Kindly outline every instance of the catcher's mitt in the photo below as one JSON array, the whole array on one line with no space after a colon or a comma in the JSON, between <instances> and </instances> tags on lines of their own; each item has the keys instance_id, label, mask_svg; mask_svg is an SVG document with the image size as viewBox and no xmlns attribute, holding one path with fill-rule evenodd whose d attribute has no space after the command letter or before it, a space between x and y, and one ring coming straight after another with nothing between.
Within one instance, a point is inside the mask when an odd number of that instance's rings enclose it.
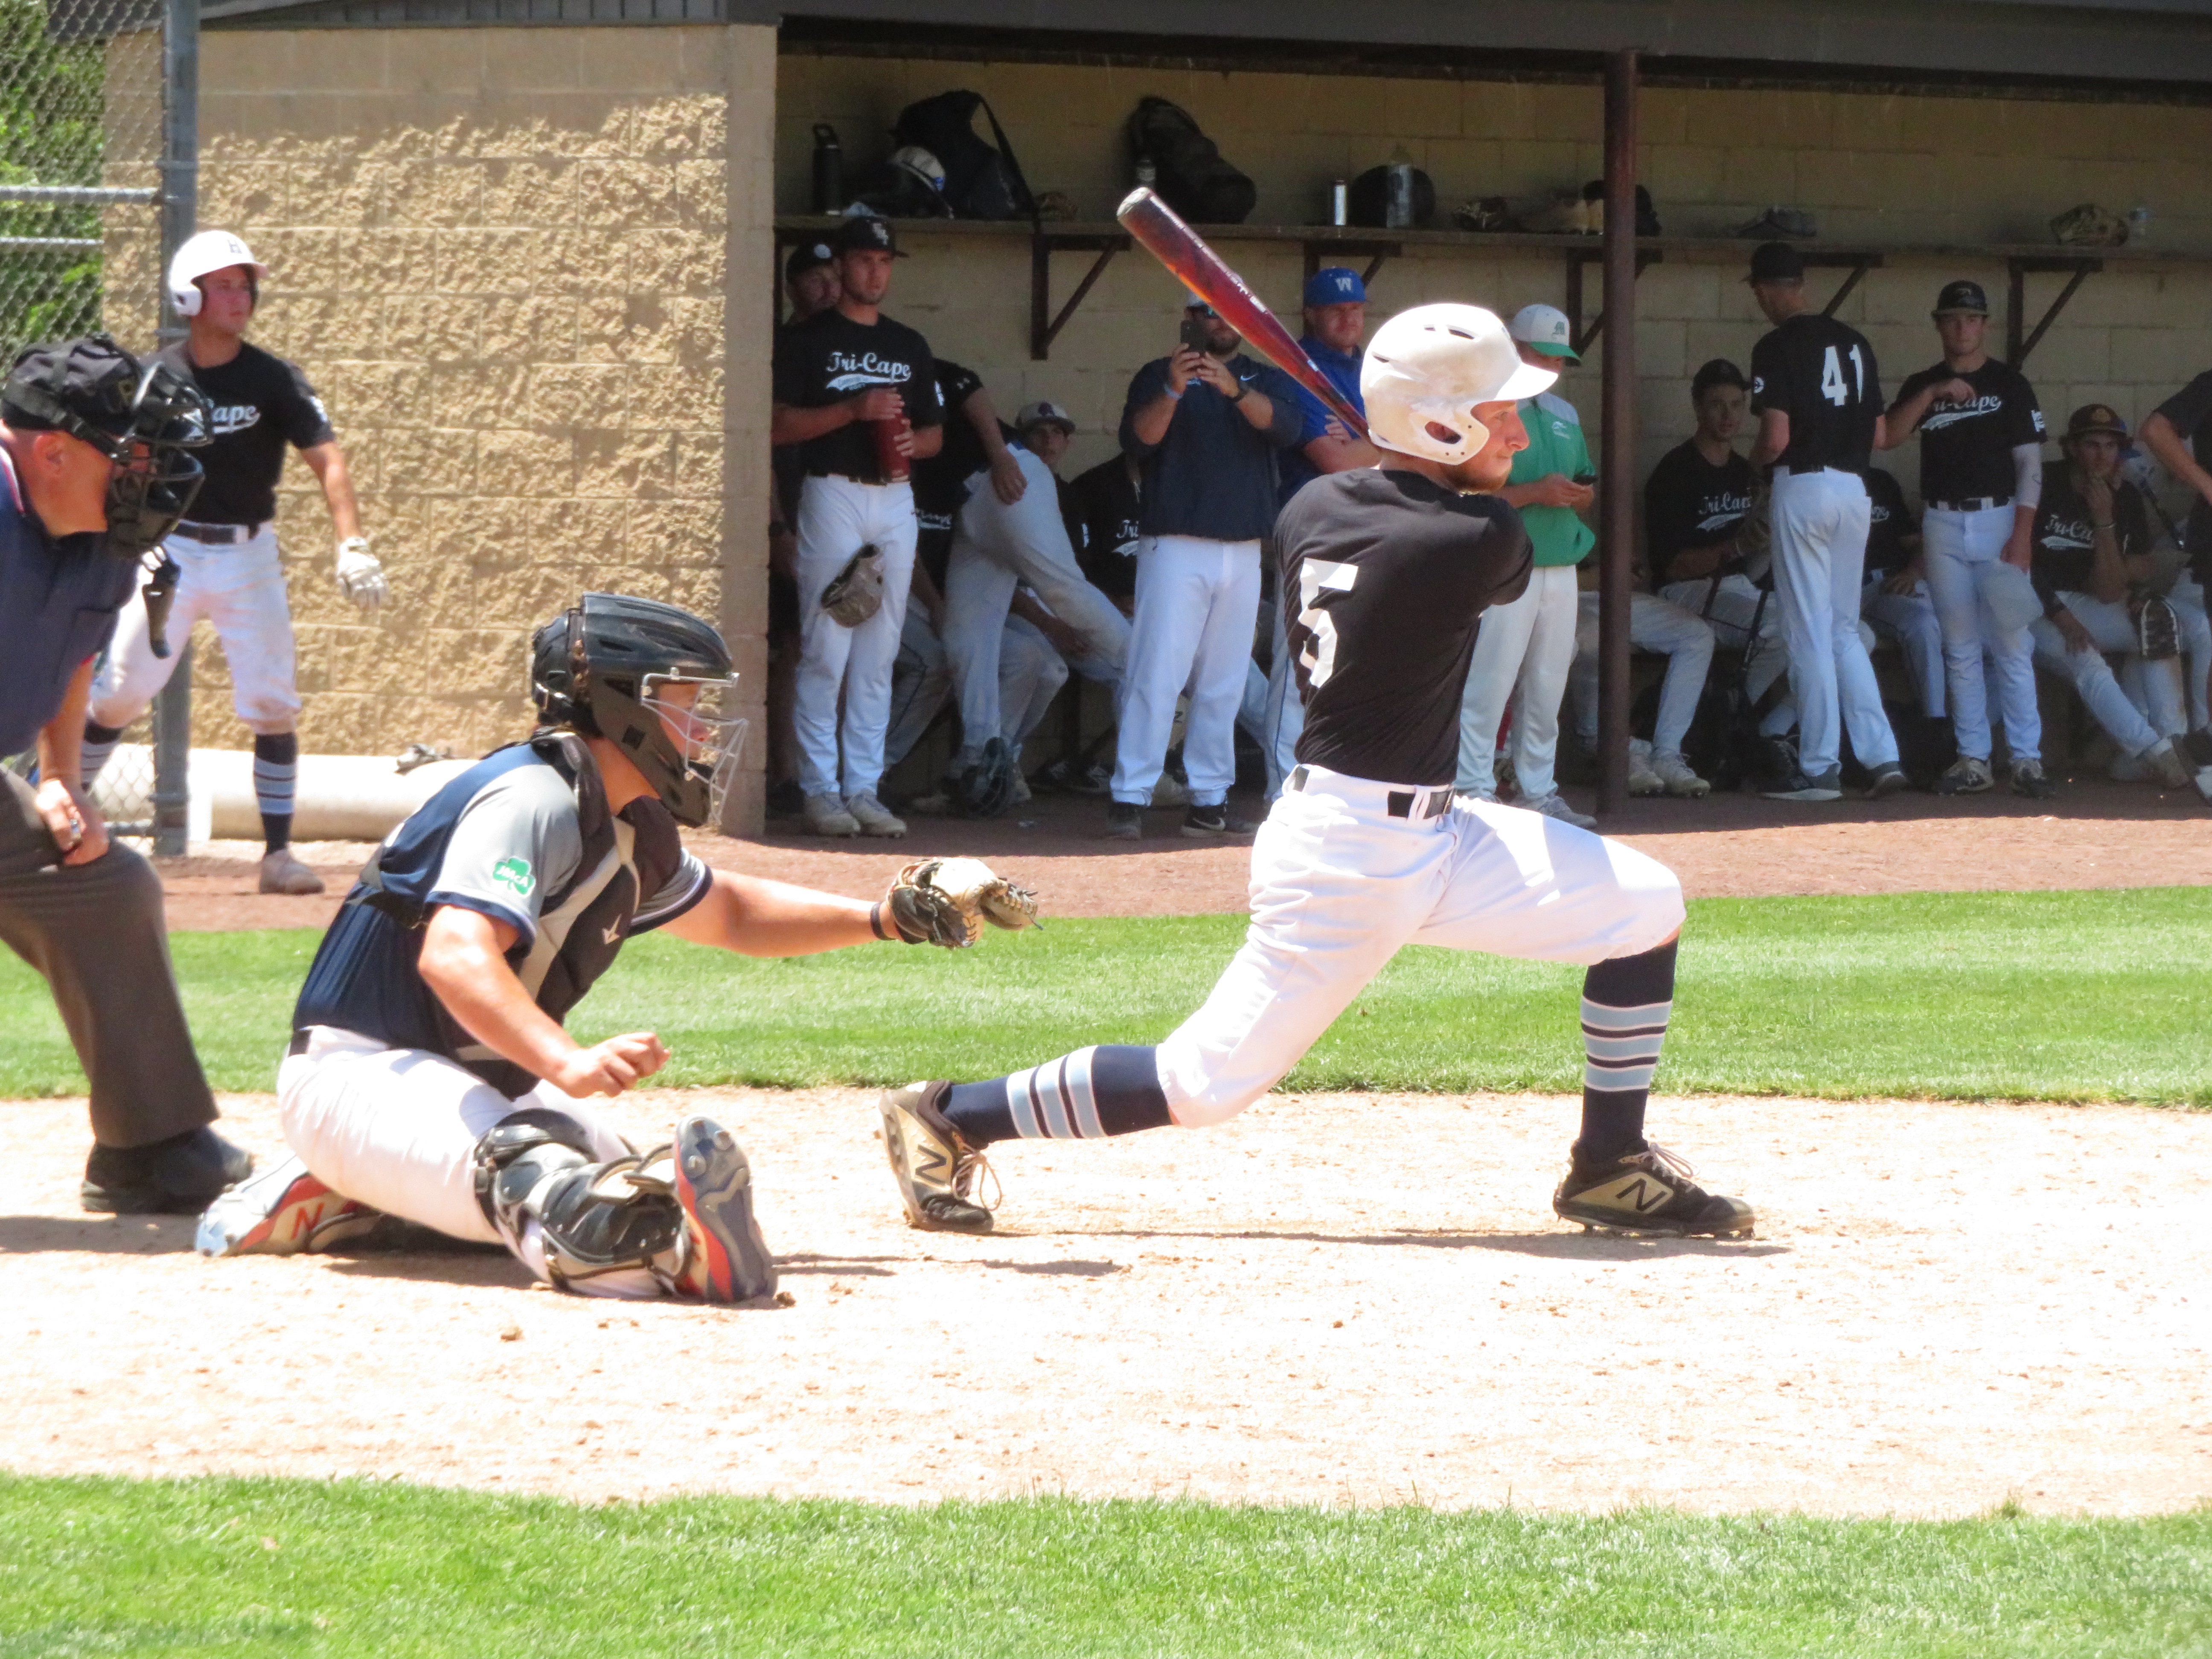
<instances>
[{"instance_id":1,"label":"catcher's mitt","mask_svg":"<svg viewBox=\"0 0 2212 1659\"><path fill-rule=\"evenodd\" d=\"M880 915L908 944L931 943L946 948L965 948L979 941L985 921L999 927L1016 931L1035 924L1038 906L1034 891L1001 878L981 860L965 858L919 860L900 870L881 902Z\"/></svg>"},{"instance_id":2,"label":"catcher's mitt","mask_svg":"<svg viewBox=\"0 0 2212 1659\"><path fill-rule=\"evenodd\" d=\"M864 545L823 589L820 598L821 608L842 626L855 628L875 616L883 604L884 580L882 556L873 545Z\"/></svg>"},{"instance_id":3,"label":"catcher's mitt","mask_svg":"<svg viewBox=\"0 0 2212 1659\"><path fill-rule=\"evenodd\" d=\"M2174 660L2179 653L2178 618L2166 598L2154 594L2145 599L2136 614L2139 654L2147 661Z\"/></svg>"}]
</instances>

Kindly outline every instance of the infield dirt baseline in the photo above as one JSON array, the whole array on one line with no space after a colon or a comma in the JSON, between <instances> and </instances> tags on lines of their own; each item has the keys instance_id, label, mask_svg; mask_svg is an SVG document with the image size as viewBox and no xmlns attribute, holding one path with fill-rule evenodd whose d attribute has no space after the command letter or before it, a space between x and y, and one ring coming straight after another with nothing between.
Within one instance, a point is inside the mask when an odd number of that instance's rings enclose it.
<instances>
[{"instance_id":1,"label":"infield dirt baseline","mask_svg":"<svg viewBox=\"0 0 2212 1659\"><path fill-rule=\"evenodd\" d=\"M1313 393L1346 428L1364 439L1369 436L1365 420L1314 364L1281 323L1229 265L1150 188L1139 187L1121 203L1115 216L1130 235L1235 328L1250 349Z\"/></svg>"}]
</instances>

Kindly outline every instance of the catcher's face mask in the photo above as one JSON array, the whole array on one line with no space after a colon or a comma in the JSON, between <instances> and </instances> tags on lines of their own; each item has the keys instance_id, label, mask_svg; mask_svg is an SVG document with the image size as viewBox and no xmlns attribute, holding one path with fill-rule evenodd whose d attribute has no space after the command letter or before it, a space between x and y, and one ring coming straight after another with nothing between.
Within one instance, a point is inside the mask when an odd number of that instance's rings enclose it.
<instances>
[{"instance_id":1,"label":"catcher's face mask","mask_svg":"<svg viewBox=\"0 0 2212 1659\"><path fill-rule=\"evenodd\" d=\"M726 799L738 767L749 722L736 714L737 677L709 678L655 674L644 678L639 702L659 720L690 781L705 792L705 811L699 822L719 824Z\"/></svg>"}]
</instances>

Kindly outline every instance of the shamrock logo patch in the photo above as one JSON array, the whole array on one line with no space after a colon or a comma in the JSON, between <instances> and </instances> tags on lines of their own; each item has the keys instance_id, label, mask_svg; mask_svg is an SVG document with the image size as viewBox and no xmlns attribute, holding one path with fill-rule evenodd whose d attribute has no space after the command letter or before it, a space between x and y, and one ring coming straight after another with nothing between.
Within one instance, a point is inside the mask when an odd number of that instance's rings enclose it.
<instances>
[{"instance_id":1,"label":"shamrock logo patch","mask_svg":"<svg viewBox=\"0 0 2212 1659\"><path fill-rule=\"evenodd\" d=\"M491 872L493 881L507 888L519 896L526 896L534 889L535 878L532 865L524 858L511 855L500 860Z\"/></svg>"}]
</instances>

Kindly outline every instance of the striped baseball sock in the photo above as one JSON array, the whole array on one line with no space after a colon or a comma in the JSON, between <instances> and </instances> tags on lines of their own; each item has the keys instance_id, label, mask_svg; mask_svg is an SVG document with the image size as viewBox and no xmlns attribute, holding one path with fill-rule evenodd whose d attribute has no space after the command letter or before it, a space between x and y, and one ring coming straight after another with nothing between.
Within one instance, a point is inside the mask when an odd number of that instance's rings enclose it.
<instances>
[{"instance_id":1,"label":"striped baseball sock","mask_svg":"<svg viewBox=\"0 0 2212 1659\"><path fill-rule=\"evenodd\" d=\"M1580 1009L1586 1056L1582 1126L1574 1150L1577 1163L1597 1164L1642 1149L1649 1092L1671 1012L1677 945L1672 941L1654 950L1595 964L1587 970Z\"/></svg>"},{"instance_id":2,"label":"striped baseball sock","mask_svg":"<svg viewBox=\"0 0 2212 1659\"><path fill-rule=\"evenodd\" d=\"M1133 1046L1089 1047L1026 1071L980 1083L954 1085L944 1098L943 1111L971 1147L1015 1138L1083 1139L1118 1135L1168 1125L1171 1117L1158 1079L1154 1048Z\"/></svg>"},{"instance_id":3,"label":"striped baseball sock","mask_svg":"<svg viewBox=\"0 0 2212 1659\"><path fill-rule=\"evenodd\" d=\"M274 853L289 846L294 814L298 751L296 733L256 736L254 742L253 776L257 803L263 823L267 853Z\"/></svg>"},{"instance_id":4,"label":"striped baseball sock","mask_svg":"<svg viewBox=\"0 0 2212 1659\"><path fill-rule=\"evenodd\" d=\"M121 729L106 726L87 720L81 742L81 777L83 787L88 790L111 757L122 734Z\"/></svg>"}]
</instances>

